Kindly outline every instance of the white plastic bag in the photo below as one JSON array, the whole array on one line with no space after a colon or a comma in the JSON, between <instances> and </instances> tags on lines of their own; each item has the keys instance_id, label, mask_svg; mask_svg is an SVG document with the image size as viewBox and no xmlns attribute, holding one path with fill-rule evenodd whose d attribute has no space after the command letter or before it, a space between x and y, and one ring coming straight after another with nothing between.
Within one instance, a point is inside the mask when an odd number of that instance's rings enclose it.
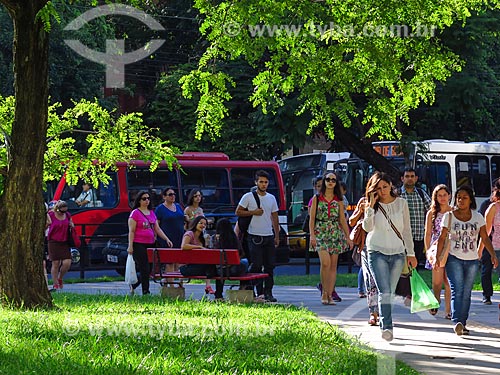
<instances>
[{"instance_id":1,"label":"white plastic bag","mask_svg":"<svg viewBox=\"0 0 500 375\"><path fill-rule=\"evenodd\" d=\"M128 254L126 265L125 276L125 282L129 285L135 284L138 280L135 266L135 262L133 258L132 254Z\"/></svg>"}]
</instances>

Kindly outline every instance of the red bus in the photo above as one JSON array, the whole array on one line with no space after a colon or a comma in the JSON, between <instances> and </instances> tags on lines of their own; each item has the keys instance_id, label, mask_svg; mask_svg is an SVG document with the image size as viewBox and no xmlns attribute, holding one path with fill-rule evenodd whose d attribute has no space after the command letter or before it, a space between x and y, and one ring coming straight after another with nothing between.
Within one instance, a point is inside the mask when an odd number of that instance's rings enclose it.
<instances>
[{"instance_id":1,"label":"red bus","mask_svg":"<svg viewBox=\"0 0 500 375\"><path fill-rule=\"evenodd\" d=\"M84 268L94 267L104 263L122 263L110 254L103 256L103 249L111 242L116 241L126 243L128 230L127 221L136 194L142 190L147 190L152 198L153 207L161 204L161 192L167 187L173 188L177 194L177 202L185 207L189 192L194 188L200 189L203 194L202 207L206 216L214 224L220 217L228 217L233 221L237 221L234 213L240 198L254 186L254 176L256 171L262 169L269 173L270 177L268 192L276 196L278 204L282 239L282 245L278 251L280 263L287 262L288 248L286 239L287 227L285 194L283 180L277 163L273 161L230 161L228 156L222 153L206 153L188 152L177 156L178 164L170 171L165 163L161 163L153 173L149 169L149 163L142 161L133 161L129 163L116 163L117 171L108 172L110 179L108 185L100 184L93 188L94 201L81 208L73 201L81 194L83 181L74 186L67 185L64 175L55 188L53 200L66 200L79 234L83 236L82 261Z\"/></svg>"}]
</instances>

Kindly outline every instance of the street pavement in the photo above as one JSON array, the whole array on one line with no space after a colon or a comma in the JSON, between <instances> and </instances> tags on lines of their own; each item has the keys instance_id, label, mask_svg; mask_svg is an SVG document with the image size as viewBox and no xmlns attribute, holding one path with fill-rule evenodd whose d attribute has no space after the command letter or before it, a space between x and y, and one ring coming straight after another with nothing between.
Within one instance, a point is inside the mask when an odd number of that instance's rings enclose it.
<instances>
[{"instance_id":1,"label":"street pavement","mask_svg":"<svg viewBox=\"0 0 500 375\"><path fill-rule=\"evenodd\" d=\"M456 336L451 322L445 319L443 309L435 316L430 315L427 311L415 314L410 313L409 307L404 306L402 299L396 299L393 316L394 325L394 340L389 343L381 338L380 328L368 326L368 311L365 300L358 297L357 288L336 288L343 301L333 306L321 304L319 291L312 287L300 286L275 286L274 294L279 303L290 304L307 308L312 311L322 320L336 326L369 346L374 350L404 362L421 373L431 375L496 374L500 374L500 343L499 298L495 295L491 306L483 305L481 292L473 292L471 311L467 326L470 331L470 336ZM63 292L94 294L114 294L123 295L128 293L128 286L123 282L65 284ZM202 299L204 293L204 283L186 286L186 298ZM151 293L159 293L159 285L152 283ZM380 370L376 374L392 374L392 371Z\"/></svg>"}]
</instances>

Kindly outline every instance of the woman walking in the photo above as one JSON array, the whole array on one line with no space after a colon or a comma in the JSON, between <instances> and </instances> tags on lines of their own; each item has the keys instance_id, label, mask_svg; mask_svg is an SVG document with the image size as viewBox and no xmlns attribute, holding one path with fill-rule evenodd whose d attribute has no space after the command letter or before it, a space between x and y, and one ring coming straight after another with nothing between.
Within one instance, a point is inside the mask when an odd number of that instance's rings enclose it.
<instances>
[{"instance_id":1,"label":"woman walking","mask_svg":"<svg viewBox=\"0 0 500 375\"><path fill-rule=\"evenodd\" d=\"M417 260L414 253L409 211L407 201L396 196L389 176L381 172L375 172L367 183L366 192L365 215L363 221L363 228L368 232L366 240L369 267L374 277L378 290L378 302L380 317L379 325L382 331L382 338L388 341L393 341L393 329L392 312L395 290L405 262L407 262L413 267L417 267Z\"/></svg>"},{"instance_id":2,"label":"woman walking","mask_svg":"<svg viewBox=\"0 0 500 375\"><path fill-rule=\"evenodd\" d=\"M47 234L48 248L48 256L52 263L51 268L51 274L53 285L52 291L63 289L63 278L71 266L71 254L68 240L70 226L74 231L74 225L69 212L67 203L65 201L59 200L55 205L53 210L49 211L47 220L48 230Z\"/></svg>"},{"instance_id":3,"label":"woman walking","mask_svg":"<svg viewBox=\"0 0 500 375\"><path fill-rule=\"evenodd\" d=\"M450 205L451 193L450 189L444 184L440 184L434 188L431 199L431 206L426 216L424 241L425 249L428 250L432 244L436 243L440 235L444 213L452 211L453 208ZM427 253L427 260L424 268L432 270L432 286L434 295L441 304L441 291L444 283L445 293L445 318L451 319L451 307L450 303L451 293L450 286L446 274L444 264L439 267L434 268L432 263L436 260L428 259L431 254ZM429 309L430 315L436 315L439 309Z\"/></svg>"},{"instance_id":4,"label":"woman walking","mask_svg":"<svg viewBox=\"0 0 500 375\"><path fill-rule=\"evenodd\" d=\"M321 301L323 305L335 305L334 298L341 300L335 290L338 258L339 254L347 251L352 248L353 244L349 237L349 230L344 213L344 209L343 199L340 186L337 182L337 177L334 172L327 172L323 179L319 197L315 195L310 208L310 246L313 251L317 251L320 259L320 278L323 287Z\"/></svg>"},{"instance_id":5,"label":"woman walking","mask_svg":"<svg viewBox=\"0 0 500 375\"><path fill-rule=\"evenodd\" d=\"M172 242L173 248L180 248L184 231L184 213L180 205L175 202L176 198L176 192L171 188L166 188L162 193L164 202L155 209L155 213L159 226ZM161 247L166 247L167 243L160 239L159 243Z\"/></svg>"},{"instance_id":6,"label":"woman walking","mask_svg":"<svg viewBox=\"0 0 500 375\"><path fill-rule=\"evenodd\" d=\"M368 324L375 326L379 324L378 294L378 290L372 273L369 266L368 260L368 256L365 244L361 244L358 250L356 247L353 251L361 252L361 270L363 274L364 284L364 289L366 292L367 302L369 310L369 317ZM349 225L354 228L361 219L362 222L365 209L365 197L362 197L358 203L355 210L349 219Z\"/></svg>"},{"instance_id":7,"label":"woman walking","mask_svg":"<svg viewBox=\"0 0 500 375\"><path fill-rule=\"evenodd\" d=\"M140 272L140 277L136 284L130 285L130 292L133 296L137 287L142 283L142 295L150 294L149 285L149 279L150 275L149 263L147 255L147 247L154 247L156 235L165 240L168 246L171 247L172 243L159 226L157 220L155 213L152 209L152 205L150 195L147 191L140 191L137 195L134 202L133 209L128 220L129 233L128 237L129 243L127 253L132 254L136 265L136 269Z\"/></svg>"},{"instance_id":8,"label":"woman walking","mask_svg":"<svg viewBox=\"0 0 500 375\"><path fill-rule=\"evenodd\" d=\"M478 249L477 240L481 239L480 243L485 247L490 254L493 267L498 267L498 260L486 230L486 222L482 215L475 211L477 205L472 188L468 186L462 186L457 189L454 198L454 211L447 212L443 217L442 228L438 243L435 268L440 267L440 258L444 249L445 238L449 237L450 245L449 252L445 268L451 290L451 319L454 324L454 332L459 336L464 334L468 335L469 331L466 326L470 308L472 287L479 267L478 258Z\"/></svg>"}]
</instances>

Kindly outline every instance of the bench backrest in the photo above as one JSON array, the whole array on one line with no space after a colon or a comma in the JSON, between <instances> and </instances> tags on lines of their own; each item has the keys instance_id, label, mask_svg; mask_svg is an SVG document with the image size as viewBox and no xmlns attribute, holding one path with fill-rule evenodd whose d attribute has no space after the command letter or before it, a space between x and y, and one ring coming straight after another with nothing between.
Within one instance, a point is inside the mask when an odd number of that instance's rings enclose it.
<instances>
[{"instance_id":1,"label":"bench backrest","mask_svg":"<svg viewBox=\"0 0 500 375\"><path fill-rule=\"evenodd\" d=\"M148 259L150 263L159 264L179 263L182 264L213 264L217 265L221 264L226 265L240 265L240 259L238 250L234 249L199 249L187 250L167 248L148 248L147 251Z\"/></svg>"}]
</instances>

